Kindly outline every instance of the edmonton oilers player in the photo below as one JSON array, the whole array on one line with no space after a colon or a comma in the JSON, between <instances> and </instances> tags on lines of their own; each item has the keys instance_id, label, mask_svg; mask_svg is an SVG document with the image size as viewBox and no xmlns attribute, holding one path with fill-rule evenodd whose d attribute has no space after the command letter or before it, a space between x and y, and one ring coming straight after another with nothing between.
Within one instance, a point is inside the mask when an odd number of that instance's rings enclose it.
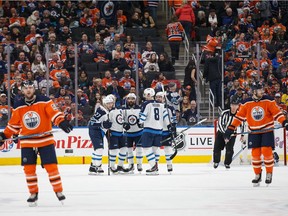
<instances>
[{"instance_id":1,"label":"edmonton oilers player","mask_svg":"<svg viewBox=\"0 0 288 216\"><path fill-rule=\"evenodd\" d=\"M136 151L137 170L140 172L142 171L142 161L143 159L141 142L142 128L139 127L138 122L139 115L140 111L140 107L136 104L136 95L133 93L129 93L126 97L126 103L123 107L123 112L124 120L123 127L126 131L127 140L128 152L128 156L127 156L129 167L128 166L129 172L133 172L134 170L134 160L133 149L137 150ZM126 124L130 125L128 130Z\"/></svg>"},{"instance_id":2,"label":"edmonton oilers player","mask_svg":"<svg viewBox=\"0 0 288 216\"><path fill-rule=\"evenodd\" d=\"M164 105L168 113L168 118L170 117L169 123L171 123L172 124L168 125L164 122L163 126L162 139L162 140L166 140L168 138L172 136L171 133L174 133L174 136L172 137L176 137L176 122L177 124L176 117L176 112L173 106L168 105ZM165 155L167 166L167 170L168 172L172 172L173 170L172 163L172 159L171 161L170 157L172 154L172 141L170 140L168 140L164 142L163 141L162 145L164 148ZM157 92L155 98L156 101L160 103L165 103L165 93L163 92ZM158 155L158 159L156 155L156 160L158 163L159 157Z\"/></svg>"},{"instance_id":3,"label":"edmonton oilers player","mask_svg":"<svg viewBox=\"0 0 288 216\"><path fill-rule=\"evenodd\" d=\"M114 105L114 100L113 96L109 95L104 98L103 98L102 102L103 106L99 105L94 114L91 118L88 125L89 131L89 135L93 145L94 151L92 154L92 161L91 165L89 169L89 174L100 174L104 173L103 169L101 168L102 164L103 148L103 138L105 135L108 129L110 129L112 125L112 121L111 123L108 118L109 112L113 107Z\"/></svg>"},{"instance_id":4,"label":"edmonton oilers player","mask_svg":"<svg viewBox=\"0 0 288 216\"><path fill-rule=\"evenodd\" d=\"M281 124L288 129L288 123L284 116L282 112L277 105L274 99L268 96L264 95L263 85L257 82L252 85L252 89L253 93L252 97L248 98L240 105L239 110L234 117L230 125L228 126L224 136L225 142L228 143L231 135L233 134L235 129L245 120L247 121L248 129L251 131L248 135L248 148L252 149L251 153L252 155L252 164L255 174L255 178L251 181L255 186L259 186L261 181L262 171L262 161L261 156L263 155L266 172L266 178L265 182L268 186L272 181L272 177L274 162L273 153L272 149L275 147L274 134L273 127L274 129L274 121L277 121Z\"/></svg>"},{"instance_id":5,"label":"edmonton oilers player","mask_svg":"<svg viewBox=\"0 0 288 216\"><path fill-rule=\"evenodd\" d=\"M156 159L155 155L159 155L159 146L161 146L162 134L163 124L165 120L165 124L169 125L168 114L163 104L154 101L155 90L151 88L146 88L143 95L146 100L143 104L142 102L141 110L139 116L140 116L139 120L139 124L143 124L142 145L144 152L151 167L150 169L146 170L146 175L158 175L158 164L156 163Z\"/></svg>"},{"instance_id":6,"label":"edmonton oilers player","mask_svg":"<svg viewBox=\"0 0 288 216\"><path fill-rule=\"evenodd\" d=\"M36 172L37 156L39 153L41 160L41 165L47 172L49 176L49 180L58 199L62 202L65 198L62 192L63 191L61 178L58 169L55 148L55 141L51 131L52 131L52 123L60 128L67 133L71 132L73 128L65 118L63 112L60 112L52 100L44 96L35 94L35 87L33 81L23 81L21 88L24 97L20 100L15 102L12 114L7 126L2 133L0 131L0 146L3 145L5 139L19 134L19 137L28 137L20 139L21 153L21 165L24 166L24 171L29 191L31 195L28 199L29 206L36 206L38 198L38 180ZM28 138L31 135L35 136Z\"/></svg>"},{"instance_id":7,"label":"edmonton oilers player","mask_svg":"<svg viewBox=\"0 0 288 216\"><path fill-rule=\"evenodd\" d=\"M122 109L119 109L115 107L115 103L116 99L113 95L107 95L113 97L114 101L114 105L112 109L110 110L109 115L109 120L111 121L112 125L110 129L110 137L108 137L109 141L109 156L110 168L111 172L115 174L120 173L128 173L129 171L128 169L124 168L124 163L126 156L127 152L127 148L124 137L123 132L123 118ZM118 154L118 164L117 168L115 168L115 164L117 155ZM125 127L126 131L130 128L129 124L126 124ZM119 155L118 152L119 150Z\"/></svg>"}]
</instances>

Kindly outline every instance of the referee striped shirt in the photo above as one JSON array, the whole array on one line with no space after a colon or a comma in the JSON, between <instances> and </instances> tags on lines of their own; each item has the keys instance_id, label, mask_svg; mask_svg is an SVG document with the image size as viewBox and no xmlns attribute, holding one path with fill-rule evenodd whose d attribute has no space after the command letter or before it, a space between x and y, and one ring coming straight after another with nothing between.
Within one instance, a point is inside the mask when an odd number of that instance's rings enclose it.
<instances>
[{"instance_id":1,"label":"referee striped shirt","mask_svg":"<svg viewBox=\"0 0 288 216\"><path fill-rule=\"evenodd\" d=\"M218 131L222 132L220 133L225 133L225 132L227 128L231 123L235 114L232 114L230 110L231 109L229 109L222 111L222 112L218 120Z\"/></svg>"}]
</instances>

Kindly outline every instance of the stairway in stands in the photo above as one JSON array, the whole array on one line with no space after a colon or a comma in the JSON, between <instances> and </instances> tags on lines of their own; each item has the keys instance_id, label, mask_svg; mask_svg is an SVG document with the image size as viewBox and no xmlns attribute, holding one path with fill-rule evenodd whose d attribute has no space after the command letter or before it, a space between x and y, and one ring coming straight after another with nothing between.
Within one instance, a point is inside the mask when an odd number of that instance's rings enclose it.
<instances>
[{"instance_id":1,"label":"stairway in stands","mask_svg":"<svg viewBox=\"0 0 288 216\"><path fill-rule=\"evenodd\" d=\"M208 119L205 123L205 125L213 125L212 111L211 115L209 120L209 84L201 81L200 88L200 97L197 101L198 105L200 105L200 113L203 118L207 118ZM164 47L165 52L170 56L171 56L171 52L167 39L165 31L166 25L169 23L166 19L166 13L161 10L161 6L158 9L158 24L157 22L159 38L160 36L161 38L161 42ZM185 68L187 64L185 64L184 59L184 44L182 43L180 47L180 53L179 60L176 60L176 62L174 66L176 79L177 79L183 84L185 73ZM190 59L193 52L196 56L195 42L190 42L190 43L189 53ZM214 119L218 118L219 114L217 107L214 111ZM201 65L200 64L200 69L203 73L204 67L205 66Z\"/></svg>"}]
</instances>

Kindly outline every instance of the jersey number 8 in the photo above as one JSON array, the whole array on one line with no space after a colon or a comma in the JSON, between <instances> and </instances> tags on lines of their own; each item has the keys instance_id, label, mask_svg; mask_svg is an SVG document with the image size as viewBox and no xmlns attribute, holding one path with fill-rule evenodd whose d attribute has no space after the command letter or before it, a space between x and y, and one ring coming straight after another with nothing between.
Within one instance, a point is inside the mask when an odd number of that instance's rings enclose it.
<instances>
[{"instance_id":1,"label":"jersey number 8","mask_svg":"<svg viewBox=\"0 0 288 216\"><path fill-rule=\"evenodd\" d=\"M159 120L159 109L158 108L154 108L154 118L155 120Z\"/></svg>"}]
</instances>

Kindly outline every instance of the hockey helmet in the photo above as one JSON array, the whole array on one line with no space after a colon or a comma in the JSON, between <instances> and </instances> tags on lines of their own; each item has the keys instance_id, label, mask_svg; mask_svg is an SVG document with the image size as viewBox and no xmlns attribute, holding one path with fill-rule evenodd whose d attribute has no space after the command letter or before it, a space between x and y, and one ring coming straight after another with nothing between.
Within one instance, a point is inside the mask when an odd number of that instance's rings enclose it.
<instances>
[{"instance_id":1,"label":"hockey helmet","mask_svg":"<svg viewBox=\"0 0 288 216\"><path fill-rule=\"evenodd\" d=\"M159 96L163 98L165 96L165 92L160 91L156 93L156 96Z\"/></svg>"},{"instance_id":2,"label":"hockey helmet","mask_svg":"<svg viewBox=\"0 0 288 216\"><path fill-rule=\"evenodd\" d=\"M114 103L114 96L112 95L107 95L106 97L102 99L102 102L103 104Z\"/></svg>"},{"instance_id":3,"label":"hockey helmet","mask_svg":"<svg viewBox=\"0 0 288 216\"><path fill-rule=\"evenodd\" d=\"M133 98L135 101L137 97L134 93L130 93L126 96L127 100L129 98Z\"/></svg>"},{"instance_id":4,"label":"hockey helmet","mask_svg":"<svg viewBox=\"0 0 288 216\"><path fill-rule=\"evenodd\" d=\"M35 88L34 82L30 80L24 80L23 82L22 80L21 87L25 87L32 86Z\"/></svg>"},{"instance_id":5,"label":"hockey helmet","mask_svg":"<svg viewBox=\"0 0 288 216\"><path fill-rule=\"evenodd\" d=\"M147 96L152 97L155 95L155 90L152 88L146 88L144 91L143 95L146 99Z\"/></svg>"},{"instance_id":6,"label":"hockey helmet","mask_svg":"<svg viewBox=\"0 0 288 216\"><path fill-rule=\"evenodd\" d=\"M241 98L236 95L235 95L231 98L230 103L230 104L234 104L237 105L241 103L242 99L243 98Z\"/></svg>"}]
</instances>

